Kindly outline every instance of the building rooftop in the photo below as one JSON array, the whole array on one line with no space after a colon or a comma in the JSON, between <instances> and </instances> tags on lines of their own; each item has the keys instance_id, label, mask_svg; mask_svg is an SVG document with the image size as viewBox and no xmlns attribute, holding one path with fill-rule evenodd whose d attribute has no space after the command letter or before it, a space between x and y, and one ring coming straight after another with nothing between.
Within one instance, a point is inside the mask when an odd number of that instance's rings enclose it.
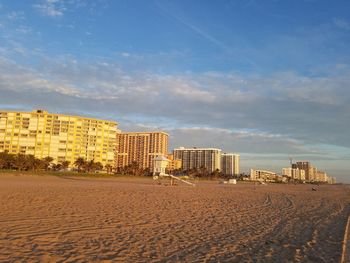
<instances>
[{"instance_id":1,"label":"building rooftop","mask_svg":"<svg viewBox=\"0 0 350 263\"><path fill-rule=\"evenodd\" d=\"M138 135L146 134L150 134L161 133L166 135L170 135L168 133L161 131L151 131L135 132L129 132L125 131L120 133L121 134L130 134L134 135L133 134L137 135L140 134Z\"/></svg>"},{"instance_id":2,"label":"building rooftop","mask_svg":"<svg viewBox=\"0 0 350 263\"><path fill-rule=\"evenodd\" d=\"M101 121L108 122L112 123L116 125L119 123L115 121L102 119L89 117L73 115L68 114L50 113L49 112L42 109L36 109L30 112L26 111L4 110L0 110L0 114L2 112L11 113L34 114L43 114L59 116L63 116L68 117L66 116L79 118L83 119L96 120Z\"/></svg>"},{"instance_id":3,"label":"building rooftop","mask_svg":"<svg viewBox=\"0 0 350 263\"><path fill-rule=\"evenodd\" d=\"M153 159L155 161L171 161L164 156L158 156Z\"/></svg>"},{"instance_id":4,"label":"building rooftop","mask_svg":"<svg viewBox=\"0 0 350 263\"><path fill-rule=\"evenodd\" d=\"M173 150L216 150L221 151L221 149L215 148L206 148L194 147L188 148L182 147L178 147L180 148L176 148Z\"/></svg>"}]
</instances>

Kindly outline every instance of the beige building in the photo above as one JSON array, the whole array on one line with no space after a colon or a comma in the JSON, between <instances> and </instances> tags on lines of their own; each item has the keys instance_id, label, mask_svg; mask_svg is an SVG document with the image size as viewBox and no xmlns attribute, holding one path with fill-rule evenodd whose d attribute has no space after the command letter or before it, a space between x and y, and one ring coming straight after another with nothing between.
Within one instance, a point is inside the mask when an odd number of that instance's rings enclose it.
<instances>
[{"instance_id":1,"label":"beige building","mask_svg":"<svg viewBox=\"0 0 350 263\"><path fill-rule=\"evenodd\" d=\"M286 176L292 179L297 180L305 181L305 171L298 168L293 168L290 167L286 168L282 168L282 175Z\"/></svg>"},{"instance_id":2,"label":"beige building","mask_svg":"<svg viewBox=\"0 0 350 263\"><path fill-rule=\"evenodd\" d=\"M160 156L166 156L168 151L168 134L164 132L124 132L117 134L117 150L116 163L117 169L128 165L133 162L137 162L141 168L145 169L148 168L153 169L153 161L155 157Z\"/></svg>"},{"instance_id":3,"label":"beige building","mask_svg":"<svg viewBox=\"0 0 350 263\"><path fill-rule=\"evenodd\" d=\"M239 169L240 156L239 154L229 153L224 153L222 154L221 155L221 172L226 175L231 175L231 176L235 175L239 175L240 172Z\"/></svg>"},{"instance_id":4,"label":"beige building","mask_svg":"<svg viewBox=\"0 0 350 263\"><path fill-rule=\"evenodd\" d=\"M167 170L171 173L172 171L179 170L182 168L182 163L181 159L174 159L174 155L172 154L168 154L167 157L169 161L167 168Z\"/></svg>"},{"instance_id":5,"label":"beige building","mask_svg":"<svg viewBox=\"0 0 350 263\"><path fill-rule=\"evenodd\" d=\"M257 181L274 181L278 179L278 175L276 173L269 171L263 170L251 169L250 176L250 180Z\"/></svg>"},{"instance_id":6,"label":"beige building","mask_svg":"<svg viewBox=\"0 0 350 263\"><path fill-rule=\"evenodd\" d=\"M330 184L336 184L336 178L335 177L331 177L327 176L327 183Z\"/></svg>"},{"instance_id":7,"label":"beige building","mask_svg":"<svg viewBox=\"0 0 350 263\"><path fill-rule=\"evenodd\" d=\"M307 161L300 161L302 162L297 162L291 166L294 168L297 168L305 171L305 180L310 182L315 181L316 181L317 172L317 168L311 165L311 163Z\"/></svg>"},{"instance_id":8,"label":"beige building","mask_svg":"<svg viewBox=\"0 0 350 263\"><path fill-rule=\"evenodd\" d=\"M29 154L41 159L49 156L53 158L55 163L59 163L65 161L69 161L71 167L77 158L81 157L88 161L93 160L96 162L100 162L104 165L109 164L113 166L116 143L115 139L117 131L117 122L83 117L49 113L43 110L37 110L30 112L0 111L0 152L7 151L12 154Z\"/></svg>"},{"instance_id":9,"label":"beige building","mask_svg":"<svg viewBox=\"0 0 350 263\"><path fill-rule=\"evenodd\" d=\"M328 177L326 173L327 172L319 171L317 172L316 181L318 182L322 182L326 183L328 181Z\"/></svg>"},{"instance_id":10,"label":"beige building","mask_svg":"<svg viewBox=\"0 0 350 263\"><path fill-rule=\"evenodd\" d=\"M207 172L212 172L216 170L221 170L221 150L214 148L187 148L181 147L173 150L174 159L180 159L182 162L182 170L188 170L194 168L199 168L204 167L209 171Z\"/></svg>"}]
</instances>

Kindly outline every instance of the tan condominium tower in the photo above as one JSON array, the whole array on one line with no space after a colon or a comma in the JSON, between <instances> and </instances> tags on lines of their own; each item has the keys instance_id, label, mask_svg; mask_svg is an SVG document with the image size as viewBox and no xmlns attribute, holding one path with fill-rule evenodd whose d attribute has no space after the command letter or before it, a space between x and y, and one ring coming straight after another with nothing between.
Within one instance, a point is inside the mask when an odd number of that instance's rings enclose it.
<instances>
[{"instance_id":1,"label":"tan condominium tower","mask_svg":"<svg viewBox=\"0 0 350 263\"><path fill-rule=\"evenodd\" d=\"M231 175L231 176L235 175L239 175L239 168L240 156L239 154L229 153L223 153L221 156L221 170L223 174L227 175Z\"/></svg>"},{"instance_id":2,"label":"tan condominium tower","mask_svg":"<svg viewBox=\"0 0 350 263\"><path fill-rule=\"evenodd\" d=\"M121 168L130 164L133 162L137 162L139 165L139 167L144 169L149 168L152 170L153 166L153 159L158 156L166 156L168 151L168 139L169 135L164 132L124 132L117 134L117 154L116 167Z\"/></svg>"},{"instance_id":3,"label":"tan condominium tower","mask_svg":"<svg viewBox=\"0 0 350 263\"><path fill-rule=\"evenodd\" d=\"M76 159L81 157L88 161L93 160L96 162L100 162L104 165L108 164L114 165L114 158L116 143L115 139L117 131L117 123L113 121L102 120L83 117L58 114L52 114L42 110L37 110L30 112L0 111L0 152L7 151L12 154L31 154L40 159L49 156L53 158L55 163L59 163L65 161L69 161L71 168Z\"/></svg>"},{"instance_id":4,"label":"tan condominium tower","mask_svg":"<svg viewBox=\"0 0 350 263\"><path fill-rule=\"evenodd\" d=\"M189 169L205 167L209 171L207 172L212 172L216 170L221 170L221 150L214 148L187 148L181 147L173 150L174 159L180 159L182 162L182 169L185 170L189 170Z\"/></svg>"},{"instance_id":5,"label":"tan condominium tower","mask_svg":"<svg viewBox=\"0 0 350 263\"><path fill-rule=\"evenodd\" d=\"M311 164L310 162L306 161L298 161L300 162L296 162L296 164L292 164L292 168L298 168L305 171L305 177L306 181L315 181L316 176L317 172L317 168L312 165Z\"/></svg>"}]
</instances>

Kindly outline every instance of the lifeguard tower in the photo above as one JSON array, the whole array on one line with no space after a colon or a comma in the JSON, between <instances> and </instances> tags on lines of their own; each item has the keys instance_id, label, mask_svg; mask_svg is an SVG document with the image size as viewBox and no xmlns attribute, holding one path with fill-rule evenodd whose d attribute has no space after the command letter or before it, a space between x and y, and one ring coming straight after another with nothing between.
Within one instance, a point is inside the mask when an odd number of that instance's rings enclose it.
<instances>
[{"instance_id":1,"label":"lifeguard tower","mask_svg":"<svg viewBox=\"0 0 350 263\"><path fill-rule=\"evenodd\" d=\"M171 161L166 158L167 157L162 156L158 156L154 158L154 164L153 175L156 176L162 176L166 175L166 167L167 167L169 162Z\"/></svg>"},{"instance_id":2,"label":"lifeguard tower","mask_svg":"<svg viewBox=\"0 0 350 263\"><path fill-rule=\"evenodd\" d=\"M182 182L192 186L194 186L196 185L192 183L173 175L169 174L166 173L166 168L168 165L170 161L170 160L163 156L158 156L154 158L153 174L153 178L154 180L158 180L164 178L169 178L170 180L170 185L174 185L173 184L174 179Z\"/></svg>"}]
</instances>

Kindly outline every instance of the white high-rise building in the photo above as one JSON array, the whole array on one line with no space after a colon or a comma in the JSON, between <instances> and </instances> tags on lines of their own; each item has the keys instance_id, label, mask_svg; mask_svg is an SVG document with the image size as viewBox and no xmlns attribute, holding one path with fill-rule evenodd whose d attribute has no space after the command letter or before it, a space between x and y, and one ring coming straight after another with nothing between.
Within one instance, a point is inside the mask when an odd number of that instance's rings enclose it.
<instances>
[{"instance_id":1,"label":"white high-rise building","mask_svg":"<svg viewBox=\"0 0 350 263\"><path fill-rule=\"evenodd\" d=\"M185 170L189 170L189 169L205 167L208 172L212 172L216 170L221 170L221 149L211 148L187 148L182 147L173 149L174 159L180 159L182 163L182 169Z\"/></svg>"},{"instance_id":2,"label":"white high-rise building","mask_svg":"<svg viewBox=\"0 0 350 263\"><path fill-rule=\"evenodd\" d=\"M239 154L229 153L224 153L222 154L221 155L221 170L223 174L228 175L239 175L240 165L239 167L240 156Z\"/></svg>"}]
</instances>

